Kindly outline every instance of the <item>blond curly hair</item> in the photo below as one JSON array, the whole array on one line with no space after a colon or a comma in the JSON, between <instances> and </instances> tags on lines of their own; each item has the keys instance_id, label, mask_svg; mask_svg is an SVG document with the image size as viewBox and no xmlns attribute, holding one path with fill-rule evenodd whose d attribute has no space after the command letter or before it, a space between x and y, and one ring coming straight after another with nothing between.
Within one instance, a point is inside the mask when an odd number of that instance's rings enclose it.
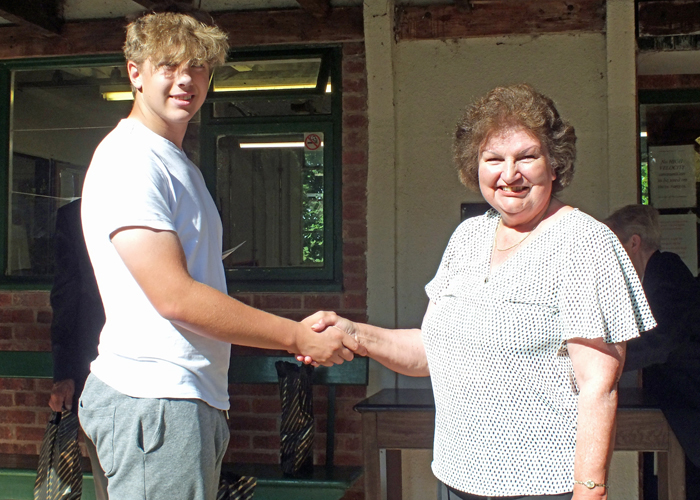
<instances>
[{"instance_id":1,"label":"blond curly hair","mask_svg":"<svg viewBox=\"0 0 700 500\"><path fill-rule=\"evenodd\" d=\"M155 66L166 64L178 65L187 62L194 64L208 64L211 69L224 63L229 48L226 33L216 26L212 18L204 12L182 4L170 3L143 13L129 24L126 29L126 40L124 46L124 54L127 61L132 61L139 65L148 60Z\"/></svg>"}]
</instances>

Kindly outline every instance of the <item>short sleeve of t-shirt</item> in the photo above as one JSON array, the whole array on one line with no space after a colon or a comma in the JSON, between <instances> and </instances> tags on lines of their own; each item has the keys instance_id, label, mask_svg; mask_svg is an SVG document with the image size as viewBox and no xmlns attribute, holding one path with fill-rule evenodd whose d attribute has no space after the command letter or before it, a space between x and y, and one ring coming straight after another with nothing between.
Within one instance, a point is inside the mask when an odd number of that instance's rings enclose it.
<instances>
[{"instance_id":1,"label":"short sleeve of t-shirt","mask_svg":"<svg viewBox=\"0 0 700 500\"><path fill-rule=\"evenodd\" d=\"M103 227L109 230L110 234L121 228L139 226L148 227L153 229L174 231L173 215L170 208L173 204L171 198L173 190L171 185L172 181L160 159L154 152L150 151L137 155L124 155L124 164L114 165L114 175L106 175L101 178L107 185L101 191L106 198L105 202L120 209L106 212L108 218Z\"/></svg>"},{"instance_id":2,"label":"short sleeve of t-shirt","mask_svg":"<svg viewBox=\"0 0 700 500\"><path fill-rule=\"evenodd\" d=\"M602 338L608 343L626 341L655 326L655 322L648 306L637 274L626 252L613 232L601 225L587 225L563 251L558 300L558 306L564 340L575 338Z\"/></svg>"}]
</instances>

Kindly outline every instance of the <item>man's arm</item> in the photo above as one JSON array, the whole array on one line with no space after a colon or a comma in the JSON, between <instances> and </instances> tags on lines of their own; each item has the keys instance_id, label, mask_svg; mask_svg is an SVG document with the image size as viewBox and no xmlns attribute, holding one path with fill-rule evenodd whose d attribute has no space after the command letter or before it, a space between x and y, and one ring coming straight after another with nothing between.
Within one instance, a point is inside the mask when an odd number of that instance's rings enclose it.
<instances>
[{"instance_id":1,"label":"man's arm","mask_svg":"<svg viewBox=\"0 0 700 500\"><path fill-rule=\"evenodd\" d=\"M111 235L113 245L138 284L156 310L163 318L200 335L234 344L269 349L281 349L310 356L323 365L339 364L354 357L351 351L359 348L354 338L337 329L330 329L321 333L313 332L310 327L312 323L306 320L300 323L252 308L215 289L193 279L188 272L186 258L178 236L170 231L159 231L142 227L121 228Z\"/></svg>"}]
</instances>

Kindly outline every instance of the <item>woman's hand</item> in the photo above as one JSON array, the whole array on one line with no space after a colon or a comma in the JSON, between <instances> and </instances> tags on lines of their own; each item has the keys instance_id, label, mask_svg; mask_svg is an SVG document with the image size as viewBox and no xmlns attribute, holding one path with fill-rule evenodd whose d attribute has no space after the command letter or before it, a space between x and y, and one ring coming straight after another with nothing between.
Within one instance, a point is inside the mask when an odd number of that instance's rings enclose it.
<instances>
[{"instance_id":1,"label":"woman's hand","mask_svg":"<svg viewBox=\"0 0 700 500\"><path fill-rule=\"evenodd\" d=\"M340 330L344 333L347 339L353 339L345 345L357 355L370 357L391 370L410 376L429 376L426 354L419 329L388 329L357 322L353 322L332 312L320 311L305 319L304 322L309 321L312 330L322 332L331 328ZM314 360L307 356L298 355L297 360L309 364L315 364Z\"/></svg>"},{"instance_id":2,"label":"woman's hand","mask_svg":"<svg viewBox=\"0 0 700 500\"><path fill-rule=\"evenodd\" d=\"M302 323L310 326L312 330L320 333L329 328L337 329L352 338L352 340L344 343L347 349L352 349L354 353L363 356L367 356L367 350L360 344L356 334L355 324L345 318L339 316L334 312L320 311L302 320ZM310 356L296 355L297 360L306 364L319 365Z\"/></svg>"}]
</instances>

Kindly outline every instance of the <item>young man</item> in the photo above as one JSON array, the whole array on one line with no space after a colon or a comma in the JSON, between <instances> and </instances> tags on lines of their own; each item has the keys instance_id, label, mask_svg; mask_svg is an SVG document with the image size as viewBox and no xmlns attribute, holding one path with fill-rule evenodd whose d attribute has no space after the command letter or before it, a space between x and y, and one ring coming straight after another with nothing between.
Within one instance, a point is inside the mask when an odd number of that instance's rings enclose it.
<instances>
[{"instance_id":1,"label":"young man","mask_svg":"<svg viewBox=\"0 0 700 500\"><path fill-rule=\"evenodd\" d=\"M128 25L124 52L135 98L131 114L106 137L95 152L83 189L82 215L85 238L105 308L107 321L101 333L98 358L94 361L80 403L80 418L87 435L93 440L107 477L110 500L165 499L215 499L219 472L229 435L224 413L228 409L227 376L231 343L305 354L326 365L352 359L351 350L358 347L354 339L334 328L320 334L311 330L312 318L299 323L251 308L228 296L222 262L222 229L217 209L205 186L202 175L181 149L188 122L204 103L213 67L223 62L227 51L226 35L210 22L203 22L199 12L149 12Z\"/></svg>"}]
</instances>

